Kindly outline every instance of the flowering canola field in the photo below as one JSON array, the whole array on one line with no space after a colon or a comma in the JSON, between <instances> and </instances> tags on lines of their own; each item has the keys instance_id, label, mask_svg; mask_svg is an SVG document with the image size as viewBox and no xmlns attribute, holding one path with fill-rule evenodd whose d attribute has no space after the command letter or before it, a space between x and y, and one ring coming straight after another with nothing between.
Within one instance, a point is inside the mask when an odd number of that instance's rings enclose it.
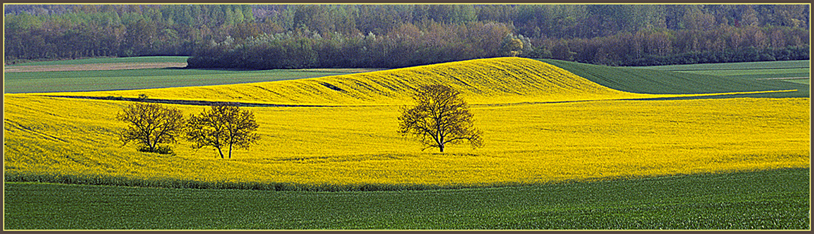
<instances>
[{"instance_id":1,"label":"flowering canola field","mask_svg":"<svg viewBox=\"0 0 814 234\"><path fill-rule=\"evenodd\" d=\"M372 105L409 104L411 92L426 84L445 84L459 90L470 104L481 104L594 100L669 97L683 95L661 95L637 94L610 89L552 65L534 60L521 58L492 58L439 64L355 74L296 80L229 85L220 85L196 87L184 87L138 90L114 91L83 93L57 93L53 95L77 95L107 97L138 97L142 94L158 99L246 102L255 103L329 105L351 105L355 104Z\"/></svg>"},{"instance_id":2,"label":"flowering canola field","mask_svg":"<svg viewBox=\"0 0 814 234\"><path fill-rule=\"evenodd\" d=\"M746 98L681 100L627 100L662 96L628 93L609 89L542 62L515 58L500 58L468 61L333 77L251 84L122 91L75 93L69 95L134 97L143 94L160 99L215 100L264 103L323 104L337 105L329 107L246 107L255 113L259 126L260 142L248 150L236 150L232 159L221 160L213 149L192 150L190 143L182 141L174 147L175 156L143 153L117 142L116 132L126 126L114 117L129 102L62 98L31 94L5 94L4 141L6 177L35 174L48 176L111 177L145 181L182 180L206 183L282 183L324 185L361 185L370 184L404 186L422 185L443 187L546 183L573 180L598 180L631 177L751 170L810 166L810 98L760 99ZM409 103L409 90L426 83L444 83L459 89L473 106L476 124L483 132L484 148L473 149L465 145L448 147L447 153L437 153L431 149L422 152L419 143L397 133L399 106ZM181 109L186 115L204 110L204 106L172 105Z\"/></svg>"}]
</instances>

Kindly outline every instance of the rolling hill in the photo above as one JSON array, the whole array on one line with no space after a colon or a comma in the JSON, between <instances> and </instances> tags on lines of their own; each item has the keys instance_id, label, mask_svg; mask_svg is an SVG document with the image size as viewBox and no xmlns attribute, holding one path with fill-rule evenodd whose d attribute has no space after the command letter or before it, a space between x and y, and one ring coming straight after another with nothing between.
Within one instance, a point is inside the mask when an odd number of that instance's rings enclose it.
<instances>
[{"instance_id":1,"label":"rolling hill","mask_svg":"<svg viewBox=\"0 0 814 234\"><path fill-rule=\"evenodd\" d=\"M573 67L564 67L582 73L587 79L561 68L535 60L520 58L490 58L363 73L305 79L255 83L224 85L78 93L50 93L59 96L81 96L133 98L144 95L151 99L170 100L183 100L310 105L364 105L405 104L410 102L410 94L422 84L446 84L462 92L464 97L472 104L494 104L515 103L657 98L693 96L745 91L769 91L787 88L746 81L726 83L713 76L698 78L685 78L681 75L665 71L638 71L626 80L618 79L630 73L624 68L592 67ZM666 77L675 79L664 81L658 79Z\"/></svg>"}]
</instances>

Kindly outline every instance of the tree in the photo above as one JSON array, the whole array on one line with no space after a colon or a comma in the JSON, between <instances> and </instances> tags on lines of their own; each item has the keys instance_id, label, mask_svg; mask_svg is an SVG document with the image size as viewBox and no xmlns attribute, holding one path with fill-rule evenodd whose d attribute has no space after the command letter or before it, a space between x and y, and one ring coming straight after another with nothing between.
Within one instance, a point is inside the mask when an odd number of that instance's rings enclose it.
<instances>
[{"instance_id":1,"label":"tree","mask_svg":"<svg viewBox=\"0 0 814 234\"><path fill-rule=\"evenodd\" d=\"M425 148L438 147L440 152L444 152L445 144L450 143L456 144L467 141L474 147L482 147L481 131L473 127L473 116L469 109L468 105L460 96L461 93L445 85L425 85L420 87L418 91L413 97L416 103L415 106L408 108L402 108L400 117L398 117L399 123L399 132L404 135L411 134L420 139Z\"/></svg>"},{"instance_id":2,"label":"tree","mask_svg":"<svg viewBox=\"0 0 814 234\"><path fill-rule=\"evenodd\" d=\"M254 131L260 126L256 123L253 112L246 110L241 110L237 105L224 104L222 105L213 105L209 110L205 110L198 115L191 115L186 126L186 138L194 143L193 148L201 148L207 146L211 146L216 148L223 159L225 157L221 149L227 145L229 150L228 154L230 159L233 147L248 148L250 144L255 143L259 136Z\"/></svg>"},{"instance_id":3,"label":"tree","mask_svg":"<svg viewBox=\"0 0 814 234\"><path fill-rule=\"evenodd\" d=\"M515 57L521 53L523 49L523 44L522 40L513 37L512 35L508 35L504 40L502 43L501 49L500 50L502 55L508 56Z\"/></svg>"},{"instance_id":4,"label":"tree","mask_svg":"<svg viewBox=\"0 0 814 234\"><path fill-rule=\"evenodd\" d=\"M181 111L175 108L164 107L158 104L142 104L138 103L125 107L117 116L118 120L129 123L129 126L120 133L120 139L125 145L130 142L134 141L142 145L139 150L146 152L169 153L169 147L163 148L157 145L161 143L176 143L176 136L181 135L184 125L184 119Z\"/></svg>"}]
</instances>

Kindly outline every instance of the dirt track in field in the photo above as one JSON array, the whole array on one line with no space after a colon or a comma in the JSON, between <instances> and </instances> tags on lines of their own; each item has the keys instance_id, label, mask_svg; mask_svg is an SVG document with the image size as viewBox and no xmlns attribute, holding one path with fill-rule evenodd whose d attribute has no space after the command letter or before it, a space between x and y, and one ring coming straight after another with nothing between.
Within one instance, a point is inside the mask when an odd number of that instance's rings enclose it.
<instances>
[{"instance_id":1,"label":"dirt track in field","mask_svg":"<svg viewBox=\"0 0 814 234\"><path fill-rule=\"evenodd\" d=\"M41 72L64 71L81 71L104 70L117 70L140 69L163 68L182 68L187 66L187 63L103 63L99 64L88 64L66 65L52 65L30 66L21 66L5 67L4 72Z\"/></svg>"}]
</instances>

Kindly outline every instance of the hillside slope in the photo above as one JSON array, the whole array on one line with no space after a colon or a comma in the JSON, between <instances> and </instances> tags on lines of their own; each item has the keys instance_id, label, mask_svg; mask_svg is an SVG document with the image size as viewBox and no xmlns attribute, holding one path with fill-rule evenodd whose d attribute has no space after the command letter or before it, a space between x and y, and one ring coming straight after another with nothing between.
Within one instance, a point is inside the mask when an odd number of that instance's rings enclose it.
<instances>
[{"instance_id":1,"label":"hillside slope","mask_svg":"<svg viewBox=\"0 0 814 234\"><path fill-rule=\"evenodd\" d=\"M411 101L409 95L422 84L446 84L461 91L466 99L475 104L591 100L638 98L652 96L619 91L605 87L560 68L535 60L520 58L489 58L364 73L305 79L245 84L136 90L81 93L83 95L107 97L137 97L142 93L150 98L167 99L248 102L290 104L400 104ZM76 93L62 93L54 95L80 95Z\"/></svg>"},{"instance_id":2,"label":"hillside slope","mask_svg":"<svg viewBox=\"0 0 814 234\"><path fill-rule=\"evenodd\" d=\"M654 94L692 94L759 91L778 90L798 90L794 92L765 93L741 95L738 96L761 97L809 97L809 86L776 80L741 79L733 77L687 73L640 68L622 67L614 67L588 64L548 59L542 61L569 71L579 76L609 88L628 92Z\"/></svg>"}]
</instances>

